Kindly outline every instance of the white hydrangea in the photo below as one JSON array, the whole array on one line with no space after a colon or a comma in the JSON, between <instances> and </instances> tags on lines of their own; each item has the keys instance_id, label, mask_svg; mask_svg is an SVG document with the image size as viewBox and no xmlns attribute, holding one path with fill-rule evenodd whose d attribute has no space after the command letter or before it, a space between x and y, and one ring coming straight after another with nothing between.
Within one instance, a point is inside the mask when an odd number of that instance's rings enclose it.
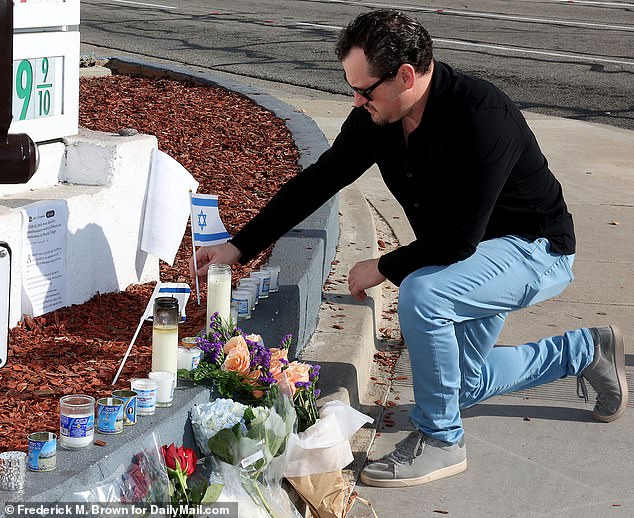
<instances>
[{"instance_id":1,"label":"white hydrangea","mask_svg":"<svg viewBox=\"0 0 634 518\"><path fill-rule=\"evenodd\" d=\"M224 399L220 398L210 402L199 405L193 405L191 412L191 421L195 439L201 451L207 456L211 453L208 446L208 440L221 430L227 428L232 428L235 424L243 422L243 417L247 406L229 399Z\"/></svg>"}]
</instances>

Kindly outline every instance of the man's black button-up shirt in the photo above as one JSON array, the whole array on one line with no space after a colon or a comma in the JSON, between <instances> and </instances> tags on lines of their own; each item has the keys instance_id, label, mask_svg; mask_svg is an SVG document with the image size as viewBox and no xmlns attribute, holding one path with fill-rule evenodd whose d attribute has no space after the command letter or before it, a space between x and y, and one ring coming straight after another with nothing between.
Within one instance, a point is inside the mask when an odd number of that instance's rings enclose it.
<instances>
[{"instance_id":1,"label":"man's black button-up shirt","mask_svg":"<svg viewBox=\"0 0 634 518\"><path fill-rule=\"evenodd\" d=\"M243 254L241 262L247 261L306 217L342 188L354 181L374 163L378 165L385 183L403 208L416 236L415 241L382 256L379 261L380 272L397 285L410 273L426 265L447 265L470 257L481 240L512 234L531 240L545 236L550 242L552 251L563 254L575 253L575 240L572 218L563 199L561 186L550 170L533 134L519 110L507 96L488 82L459 73L441 62L436 61L429 95L421 123L405 140L401 121L385 125L376 125L363 107L352 109L331 149L280 189L265 208L231 240Z\"/></svg>"}]
</instances>

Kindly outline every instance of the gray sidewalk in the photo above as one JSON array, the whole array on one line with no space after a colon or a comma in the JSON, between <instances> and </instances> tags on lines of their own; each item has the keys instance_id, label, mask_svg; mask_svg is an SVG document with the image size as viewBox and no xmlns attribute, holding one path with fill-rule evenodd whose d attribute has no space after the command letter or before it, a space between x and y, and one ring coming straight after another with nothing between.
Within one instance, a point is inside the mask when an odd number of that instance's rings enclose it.
<instances>
[{"instance_id":1,"label":"gray sidewalk","mask_svg":"<svg viewBox=\"0 0 634 518\"><path fill-rule=\"evenodd\" d=\"M622 419L609 425L595 422L590 416L593 403L585 403L576 396L576 379L570 378L520 393L494 398L463 413L468 453L469 469L463 474L417 487L398 489L371 488L358 483L355 489L360 497L370 501L378 516L449 516L469 518L486 517L593 517L634 515L634 412L631 404ZM499 342L508 345L519 344L577 327L616 324L625 332L630 394L634 385L634 321L631 317L634 301L634 169L634 132L534 114L525 114L553 170L562 184L569 207L574 216L578 241L574 282L561 296L510 316ZM352 403L374 415L382 410L373 403L374 392L367 392L372 365L376 317L381 314L379 290L372 291L372 302L360 305L345 295L346 266L376 253L374 229L368 220L369 210L359 206L359 193L375 208L402 244L411 241L412 235L399 208L384 187L376 171L371 171L343 193L341 201L341 235L332 282L341 286L333 294L346 317L337 319L341 330L332 329L329 306L323 305L317 332L306 351L308 358L339 365L344 375L333 381L341 386L325 388L327 397L349 397ZM398 403L387 410L396 425L387 427L381 417L377 422L379 434L363 429L353 446L361 460L367 447L371 459L385 454L408 433L407 415L413 400L406 350L396 364L396 374L407 379L392 382L387 398ZM312 117L329 139L334 137L352 102L337 96L317 96L311 92L272 85L257 85ZM354 505L351 517L373 516L366 506Z\"/></svg>"}]
</instances>

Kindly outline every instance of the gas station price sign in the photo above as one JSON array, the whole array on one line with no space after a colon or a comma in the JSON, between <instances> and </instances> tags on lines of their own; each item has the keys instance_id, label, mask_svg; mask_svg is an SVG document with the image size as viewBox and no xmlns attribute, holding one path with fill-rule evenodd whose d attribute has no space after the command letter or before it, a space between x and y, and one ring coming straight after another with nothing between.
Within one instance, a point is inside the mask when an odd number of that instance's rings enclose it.
<instances>
[{"instance_id":1,"label":"gas station price sign","mask_svg":"<svg viewBox=\"0 0 634 518\"><path fill-rule=\"evenodd\" d=\"M59 56L44 57L18 60L13 62L13 92L12 111L15 120L21 121L34 119L43 117L58 116L63 114L63 79L64 57Z\"/></svg>"}]
</instances>

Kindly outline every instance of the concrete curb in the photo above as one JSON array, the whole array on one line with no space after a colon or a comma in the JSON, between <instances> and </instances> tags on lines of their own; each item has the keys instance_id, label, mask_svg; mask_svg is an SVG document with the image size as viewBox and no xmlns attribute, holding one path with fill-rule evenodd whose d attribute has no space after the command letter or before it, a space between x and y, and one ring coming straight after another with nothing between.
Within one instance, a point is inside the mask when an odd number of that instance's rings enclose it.
<instances>
[{"instance_id":1,"label":"concrete curb","mask_svg":"<svg viewBox=\"0 0 634 518\"><path fill-rule=\"evenodd\" d=\"M321 364L319 385L321 392L320 405L332 400L340 400L359 410L368 404L369 379L376 350L376 338L375 323L382 310L380 285L366 290L368 297L363 303L353 299L347 288L347 273L355 263L378 255L377 239L373 216L368 204L358 188L353 184L341 192L341 242L338 248L330 282L324 294L324 303L317 328L306 348L302 351L301 360Z\"/></svg>"}]
</instances>

